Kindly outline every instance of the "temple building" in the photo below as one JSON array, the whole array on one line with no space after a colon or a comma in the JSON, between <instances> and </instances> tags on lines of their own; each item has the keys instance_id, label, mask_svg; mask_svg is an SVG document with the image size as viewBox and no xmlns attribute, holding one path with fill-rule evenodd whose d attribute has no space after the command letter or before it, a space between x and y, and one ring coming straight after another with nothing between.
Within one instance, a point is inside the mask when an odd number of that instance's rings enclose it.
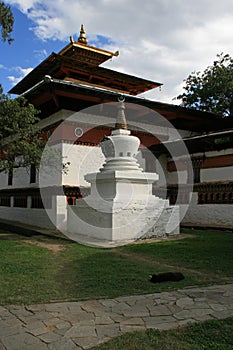
<instances>
[{"instance_id":1,"label":"temple building","mask_svg":"<svg viewBox=\"0 0 233 350\"><path fill-rule=\"evenodd\" d=\"M233 120L210 113L185 108L181 106L154 101L138 96L147 91L160 87L161 83L118 72L102 66L108 59L117 59L119 52L112 52L88 45L83 25L77 42L71 37L69 43L58 53L52 53L9 91L11 94L22 95L40 111L40 120L38 124L44 137L58 150L61 167L51 183L40 181L39 171L32 165L30 170L19 167L9 174L2 172L0 176L0 219L9 220L44 228L65 230L67 215L67 207L89 194L89 186L84 177L87 173L95 173L103 165L103 157L99 145L103 138L111 134L115 122L117 102L120 96L124 96L128 124L132 134L140 139L140 151L137 156L140 165L148 172L157 172L160 178L153 186L154 194L165 199L169 199L171 205L179 204L183 213L181 225L233 228ZM68 164L68 172L62 172L63 163Z\"/></svg>"}]
</instances>

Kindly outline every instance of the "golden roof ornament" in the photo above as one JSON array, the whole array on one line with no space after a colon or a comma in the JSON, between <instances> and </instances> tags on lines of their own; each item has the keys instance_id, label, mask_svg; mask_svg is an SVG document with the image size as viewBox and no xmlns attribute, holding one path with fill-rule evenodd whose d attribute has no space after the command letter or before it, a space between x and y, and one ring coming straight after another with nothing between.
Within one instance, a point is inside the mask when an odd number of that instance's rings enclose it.
<instances>
[{"instance_id":1,"label":"golden roof ornament","mask_svg":"<svg viewBox=\"0 0 233 350\"><path fill-rule=\"evenodd\" d=\"M125 99L123 96L120 96L118 99L118 112L116 121L115 126L115 130L118 129L127 129L127 125L125 113L125 107L124 103Z\"/></svg>"},{"instance_id":2,"label":"golden roof ornament","mask_svg":"<svg viewBox=\"0 0 233 350\"><path fill-rule=\"evenodd\" d=\"M88 43L87 38L86 40L86 35L83 23L81 26L80 35L78 39L78 42L82 43L87 45Z\"/></svg>"}]
</instances>

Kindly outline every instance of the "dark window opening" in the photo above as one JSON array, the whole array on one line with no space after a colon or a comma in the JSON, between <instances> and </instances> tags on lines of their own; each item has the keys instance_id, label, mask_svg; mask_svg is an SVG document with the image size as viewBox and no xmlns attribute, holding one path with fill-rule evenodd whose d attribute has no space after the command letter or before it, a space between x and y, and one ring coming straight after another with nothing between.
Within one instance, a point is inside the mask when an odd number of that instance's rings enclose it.
<instances>
[{"instance_id":1,"label":"dark window opening","mask_svg":"<svg viewBox=\"0 0 233 350\"><path fill-rule=\"evenodd\" d=\"M14 199L14 207L28 208L27 207L27 196L23 196L25 195L21 196L15 196Z\"/></svg>"},{"instance_id":2,"label":"dark window opening","mask_svg":"<svg viewBox=\"0 0 233 350\"><path fill-rule=\"evenodd\" d=\"M44 208L42 200L40 196L36 195L35 196L31 196L31 208L36 208L41 209L39 208Z\"/></svg>"},{"instance_id":3,"label":"dark window opening","mask_svg":"<svg viewBox=\"0 0 233 350\"><path fill-rule=\"evenodd\" d=\"M10 170L8 174L8 184L10 187L13 183L13 170Z\"/></svg>"},{"instance_id":4,"label":"dark window opening","mask_svg":"<svg viewBox=\"0 0 233 350\"><path fill-rule=\"evenodd\" d=\"M35 164L32 164L30 168L30 183L36 183L36 168Z\"/></svg>"},{"instance_id":5,"label":"dark window opening","mask_svg":"<svg viewBox=\"0 0 233 350\"><path fill-rule=\"evenodd\" d=\"M193 179L194 183L199 183L200 181L200 167L194 167L193 170Z\"/></svg>"},{"instance_id":6,"label":"dark window opening","mask_svg":"<svg viewBox=\"0 0 233 350\"><path fill-rule=\"evenodd\" d=\"M11 200L10 196L4 196L0 197L0 206L5 206L10 207L11 205Z\"/></svg>"}]
</instances>

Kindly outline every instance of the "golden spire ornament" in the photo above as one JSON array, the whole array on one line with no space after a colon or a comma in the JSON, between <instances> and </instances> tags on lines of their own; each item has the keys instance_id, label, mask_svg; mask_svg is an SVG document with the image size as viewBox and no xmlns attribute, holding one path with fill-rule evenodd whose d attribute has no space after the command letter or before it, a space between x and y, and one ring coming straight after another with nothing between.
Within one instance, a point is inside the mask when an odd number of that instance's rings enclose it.
<instances>
[{"instance_id":1,"label":"golden spire ornament","mask_svg":"<svg viewBox=\"0 0 233 350\"><path fill-rule=\"evenodd\" d=\"M78 42L85 44L88 44L88 42L86 38L86 35L83 23L81 26L80 35L78 39Z\"/></svg>"}]
</instances>

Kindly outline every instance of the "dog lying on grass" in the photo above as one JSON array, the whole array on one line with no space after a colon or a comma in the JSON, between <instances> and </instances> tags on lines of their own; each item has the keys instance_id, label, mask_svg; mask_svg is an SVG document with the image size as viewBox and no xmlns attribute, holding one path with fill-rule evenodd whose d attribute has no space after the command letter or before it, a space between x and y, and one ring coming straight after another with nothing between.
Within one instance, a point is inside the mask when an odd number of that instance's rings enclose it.
<instances>
[{"instance_id":1,"label":"dog lying on grass","mask_svg":"<svg viewBox=\"0 0 233 350\"><path fill-rule=\"evenodd\" d=\"M179 281L184 279L184 275L182 273L178 272L164 272L166 273L153 274L149 276L150 280L150 282L154 283L158 283L170 281Z\"/></svg>"}]
</instances>

